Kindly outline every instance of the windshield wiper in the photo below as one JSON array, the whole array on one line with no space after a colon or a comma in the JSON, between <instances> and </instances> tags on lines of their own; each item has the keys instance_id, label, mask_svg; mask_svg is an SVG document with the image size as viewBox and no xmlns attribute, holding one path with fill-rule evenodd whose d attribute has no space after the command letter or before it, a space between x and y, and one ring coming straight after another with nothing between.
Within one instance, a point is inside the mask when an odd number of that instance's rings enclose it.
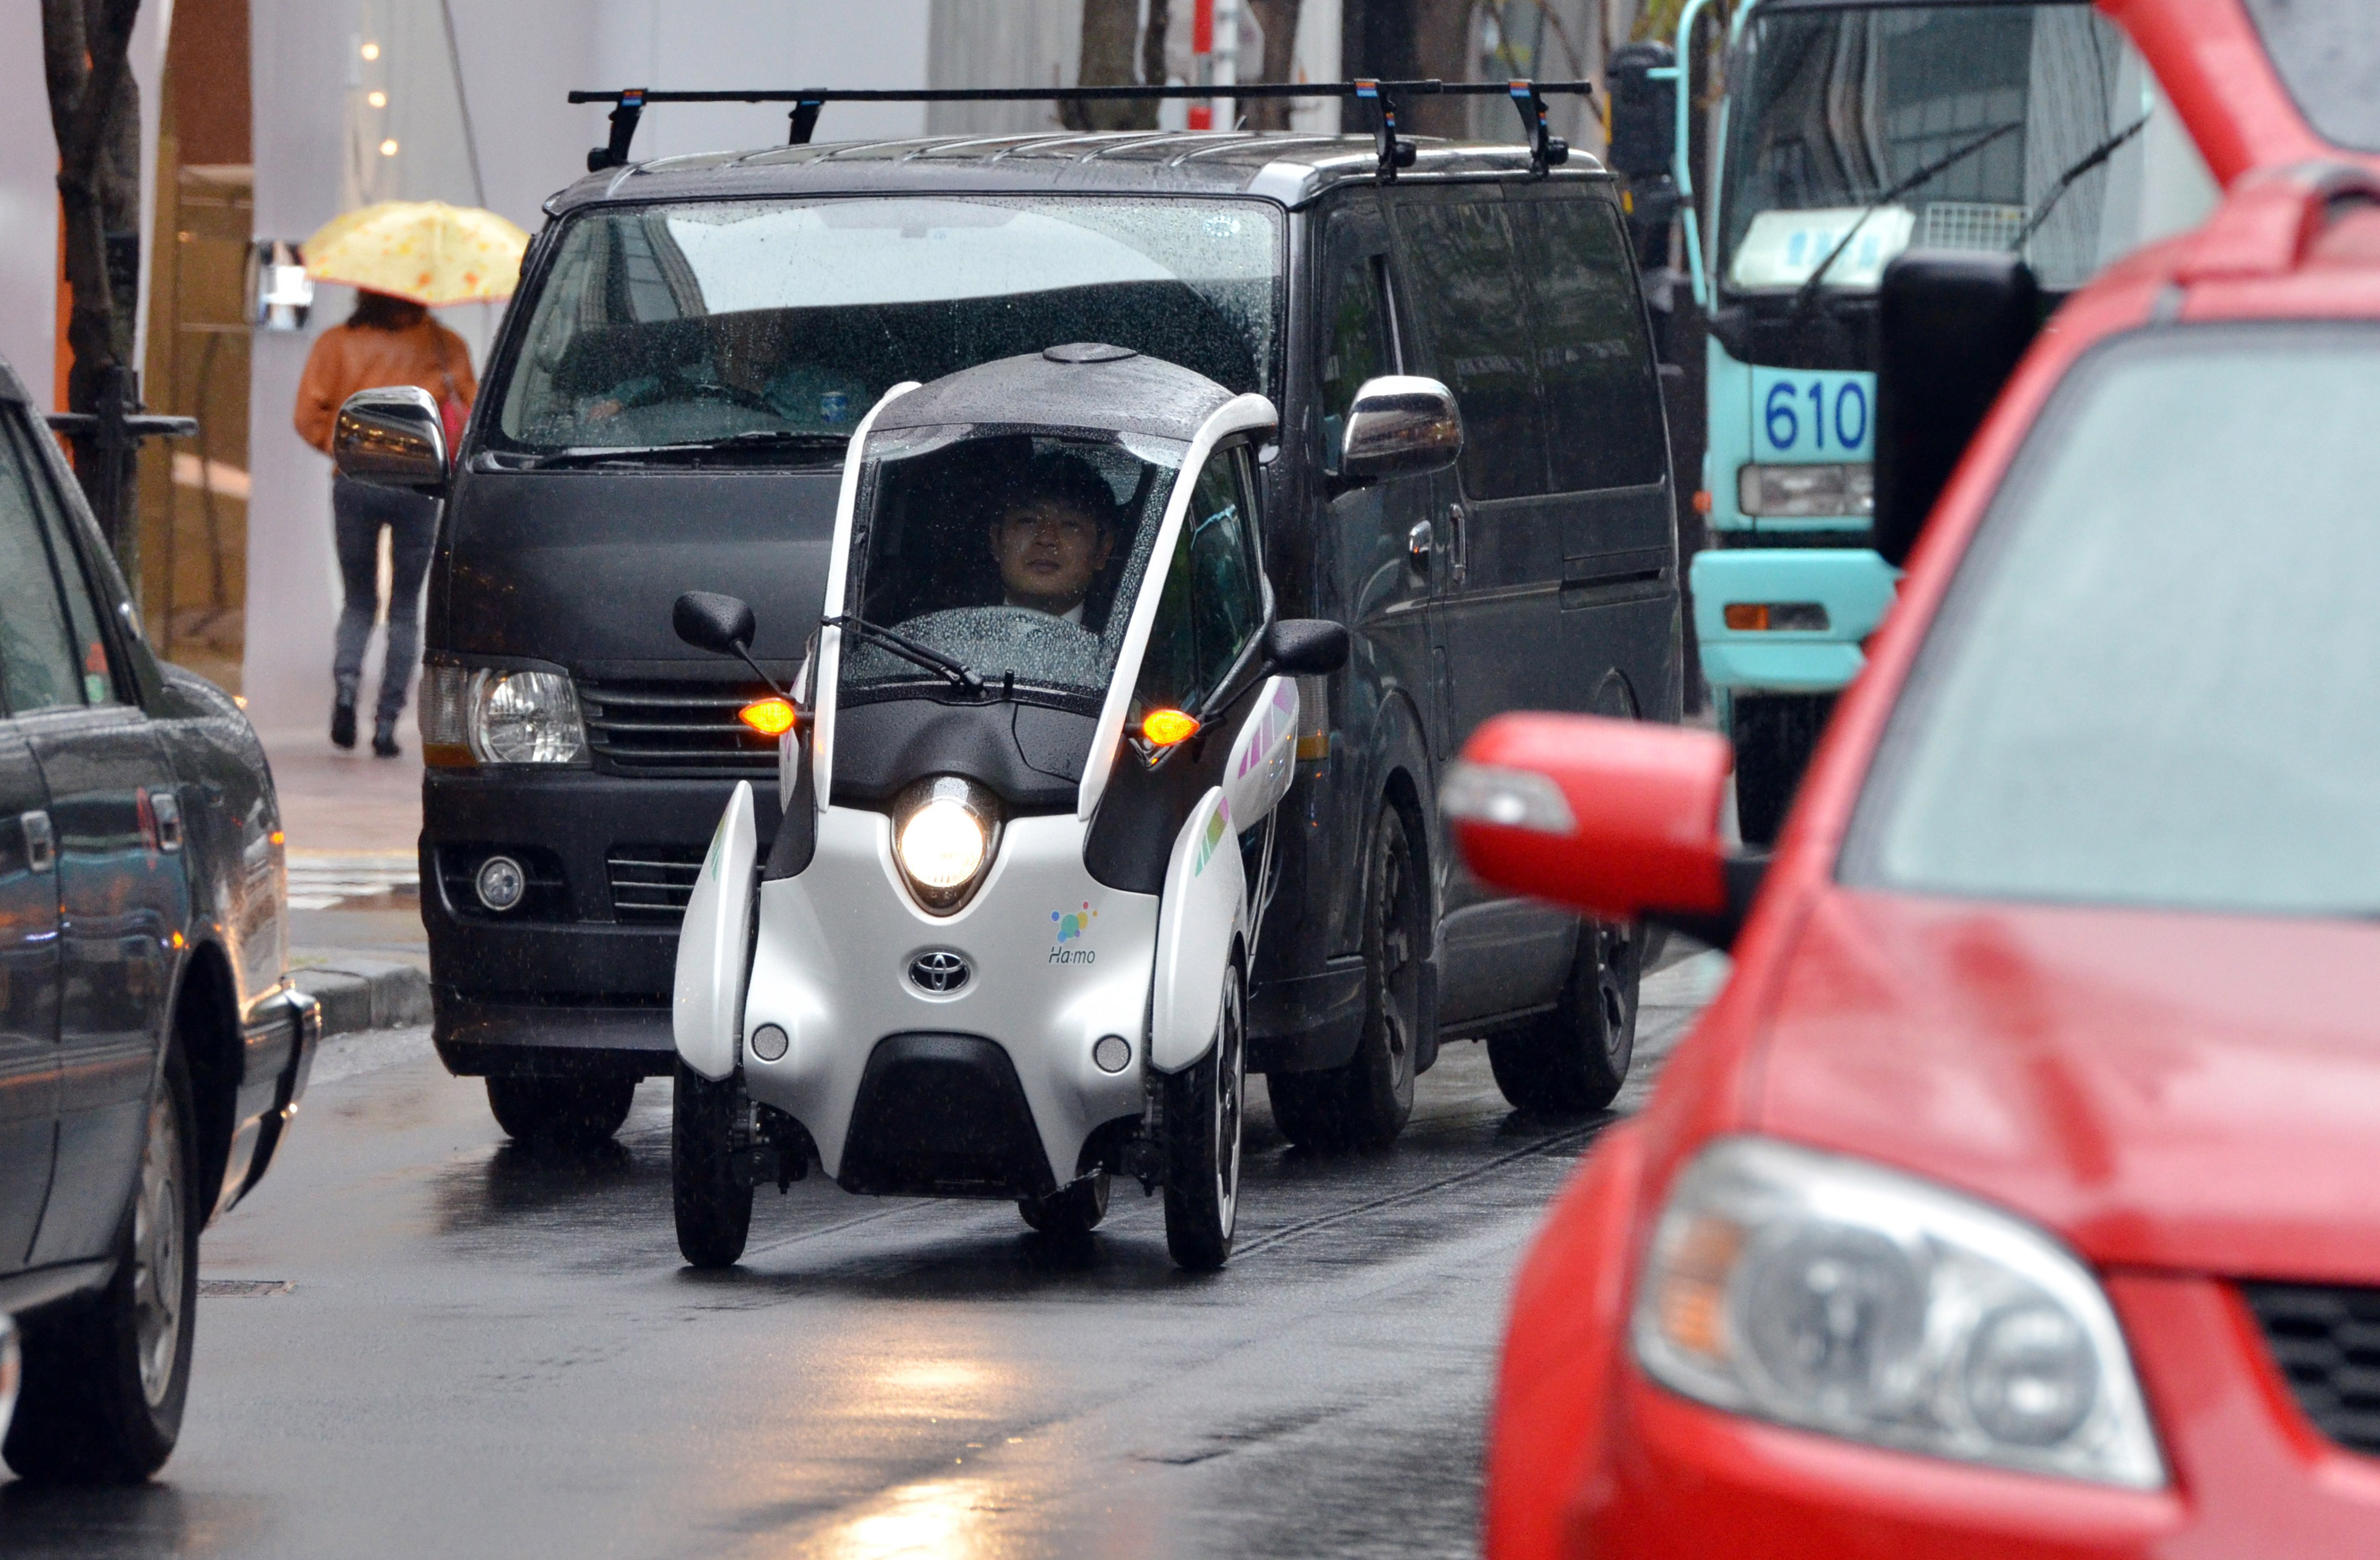
<instances>
[{"instance_id":1,"label":"windshield wiper","mask_svg":"<svg viewBox=\"0 0 2380 1560\"><path fill-rule=\"evenodd\" d=\"M1796 315L1809 308L1830 267L1847 250L1865 222L1885 206L1895 201L1984 148L2022 128L2022 121L2012 121L1992 130L1918 169L1876 197L1864 208L1851 227L1800 287L1792 303Z\"/></svg>"},{"instance_id":2,"label":"windshield wiper","mask_svg":"<svg viewBox=\"0 0 2380 1560\"><path fill-rule=\"evenodd\" d=\"M544 469L610 463L635 464L677 460L698 460L705 455L730 455L783 450L839 454L848 447L848 434L794 430L759 430L707 440L645 445L572 447L540 455L528 461L527 469Z\"/></svg>"},{"instance_id":3,"label":"windshield wiper","mask_svg":"<svg viewBox=\"0 0 2380 1560\"><path fill-rule=\"evenodd\" d=\"M844 614L822 618L821 627L834 627L854 633L919 666L941 675L969 695L979 695L985 688L979 676L959 662L919 644L893 631L853 615Z\"/></svg>"},{"instance_id":4,"label":"windshield wiper","mask_svg":"<svg viewBox=\"0 0 2380 1560\"><path fill-rule=\"evenodd\" d=\"M2108 138L2061 174L2010 245L2010 253L2021 253L2028 240L2046 219L2059 200L2081 177L2106 162L2120 148L2147 126L2152 116L2145 113L2128 127Z\"/></svg>"}]
</instances>

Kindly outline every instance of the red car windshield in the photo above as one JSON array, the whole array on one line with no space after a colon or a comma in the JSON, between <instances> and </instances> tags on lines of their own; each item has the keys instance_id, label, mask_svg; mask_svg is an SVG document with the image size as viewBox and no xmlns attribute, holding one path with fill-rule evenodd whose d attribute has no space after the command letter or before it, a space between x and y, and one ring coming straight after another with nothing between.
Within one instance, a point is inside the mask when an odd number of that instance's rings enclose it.
<instances>
[{"instance_id":1,"label":"red car windshield","mask_svg":"<svg viewBox=\"0 0 2380 1560\"><path fill-rule=\"evenodd\" d=\"M2084 359L2047 405L1961 566L1882 742L1840 868L1846 883L1953 896L2289 914L2368 916L2380 911L2380 520L2374 503L2371 452L2380 445L2380 328L2327 323L2172 328L2119 338Z\"/></svg>"},{"instance_id":2,"label":"red car windshield","mask_svg":"<svg viewBox=\"0 0 2380 1560\"><path fill-rule=\"evenodd\" d=\"M2312 129L2336 145L2356 151L2380 152L2380 21L2365 0L2246 0L2246 6L2276 69Z\"/></svg>"}]
</instances>

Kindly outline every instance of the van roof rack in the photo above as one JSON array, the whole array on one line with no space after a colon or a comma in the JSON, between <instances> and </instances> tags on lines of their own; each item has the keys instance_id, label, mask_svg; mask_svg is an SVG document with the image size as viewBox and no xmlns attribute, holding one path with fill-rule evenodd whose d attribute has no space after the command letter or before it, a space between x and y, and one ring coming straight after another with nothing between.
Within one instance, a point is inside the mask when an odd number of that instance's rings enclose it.
<instances>
[{"instance_id":1,"label":"van roof rack","mask_svg":"<svg viewBox=\"0 0 2380 1560\"><path fill-rule=\"evenodd\" d=\"M1100 85L1068 88L850 89L659 91L641 88L569 91L570 104L612 103L609 140L588 153L589 172L626 165L630 145L644 107L660 103L790 103L789 145L808 144L827 103L1087 102L1167 100L1340 98L1372 105L1378 150L1378 178L1393 181L1399 168L1413 165L1416 148L1398 135L1398 102L1420 96L1509 96L1523 120L1534 174L1567 161L1568 145L1549 133L1544 98L1561 94L1593 98L1588 81L1444 81L1437 79L1396 80L1359 79L1337 82L1253 83L1199 86Z\"/></svg>"}]
</instances>

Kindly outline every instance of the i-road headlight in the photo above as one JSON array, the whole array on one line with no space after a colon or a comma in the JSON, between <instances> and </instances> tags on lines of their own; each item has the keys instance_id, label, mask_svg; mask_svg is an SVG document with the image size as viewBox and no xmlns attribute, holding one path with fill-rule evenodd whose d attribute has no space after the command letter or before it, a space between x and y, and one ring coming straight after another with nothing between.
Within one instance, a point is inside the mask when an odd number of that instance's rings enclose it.
<instances>
[{"instance_id":1,"label":"i-road headlight","mask_svg":"<svg viewBox=\"0 0 2380 1560\"><path fill-rule=\"evenodd\" d=\"M1659 1222L1632 1320L1634 1353L1652 1377L1683 1395L1719 1408L1903 1450L2141 1489L2162 1487L2166 1472L2117 1322L2099 1285L2076 1259L2043 1232L1983 1204L1878 1166L1757 1139L1735 1138L1707 1148L1681 1176Z\"/></svg>"},{"instance_id":2,"label":"i-road headlight","mask_svg":"<svg viewBox=\"0 0 2380 1560\"><path fill-rule=\"evenodd\" d=\"M914 785L897 799L893 810L894 856L913 894L926 908L941 914L955 910L970 896L993 855L1001 817L997 800L986 788L959 776L936 776Z\"/></svg>"}]
</instances>

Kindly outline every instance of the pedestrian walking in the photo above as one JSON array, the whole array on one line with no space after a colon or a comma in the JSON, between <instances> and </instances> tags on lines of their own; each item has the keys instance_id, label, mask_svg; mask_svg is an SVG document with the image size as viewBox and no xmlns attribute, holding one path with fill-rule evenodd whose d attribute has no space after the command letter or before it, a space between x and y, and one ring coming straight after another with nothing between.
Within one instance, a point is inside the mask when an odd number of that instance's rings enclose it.
<instances>
[{"instance_id":1,"label":"pedestrian walking","mask_svg":"<svg viewBox=\"0 0 2380 1560\"><path fill-rule=\"evenodd\" d=\"M419 600L433 546L440 505L433 497L334 479L333 499L334 538L344 593L334 662L335 690L330 738L341 749L353 749L365 651L380 607L377 567L381 532L390 534L391 568L384 659L375 714L372 751L384 759L400 753L395 732L419 649ZM362 388L417 385L438 400L453 443L478 390L467 347L460 335L432 321L422 303L362 289L347 320L316 339L301 378L295 415L296 429L309 443L330 454L339 407Z\"/></svg>"}]
</instances>

